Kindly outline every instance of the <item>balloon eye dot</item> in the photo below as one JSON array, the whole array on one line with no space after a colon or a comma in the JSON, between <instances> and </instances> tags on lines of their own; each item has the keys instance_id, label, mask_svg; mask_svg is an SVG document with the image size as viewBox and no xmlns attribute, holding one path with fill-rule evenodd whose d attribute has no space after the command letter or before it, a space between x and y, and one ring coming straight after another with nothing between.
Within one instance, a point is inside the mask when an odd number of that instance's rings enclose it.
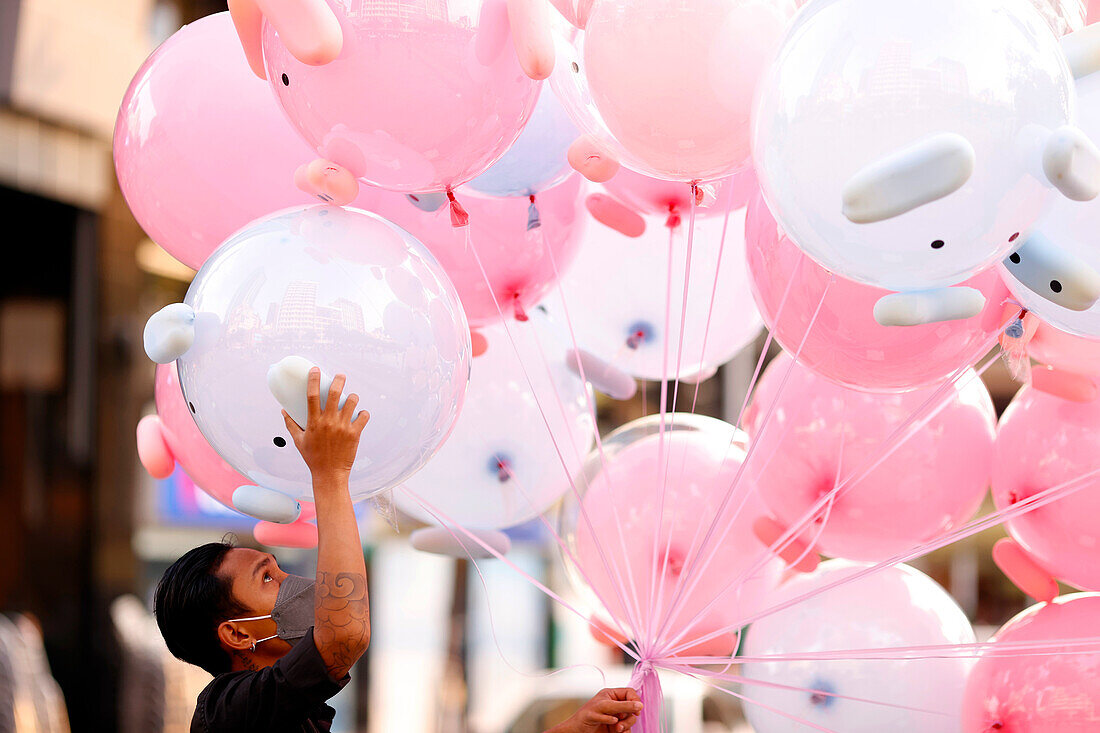
<instances>
[{"instance_id":1,"label":"balloon eye dot","mask_svg":"<svg viewBox=\"0 0 1100 733\"><path fill-rule=\"evenodd\" d=\"M273 440L274 445L281 448L286 446L286 440L280 436L276 436Z\"/></svg>"},{"instance_id":2,"label":"balloon eye dot","mask_svg":"<svg viewBox=\"0 0 1100 733\"><path fill-rule=\"evenodd\" d=\"M942 248L945 246L945 242L942 240L936 240L931 243L931 248L937 250Z\"/></svg>"},{"instance_id":3,"label":"balloon eye dot","mask_svg":"<svg viewBox=\"0 0 1100 733\"><path fill-rule=\"evenodd\" d=\"M1050 283L1050 289L1055 293L1060 293L1063 288L1062 284L1056 280L1052 280Z\"/></svg>"},{"instance_id":4,"label":"balloon eye dot","mask_svg":"<svg viewBox=\"0 0 1100 733\"><path fill-rule=\"evenodd\" d=\"M580 69L579 68L579 64L576 62L572 62L571 67L573 72L575 73L579 73Z\"/></svg>"},{"instance_id":5,"label":"balloon eye dot","mask_svg":"<svg viewBox=\"0 0 1100 733\"><path fill-rule=\"evenodd\" d=\"M281 80L284 86L289 86L290 81L288 75L284 72L281 76Z\"/></svg>"},{"instance_id":6,"label":"balloon eye dot","mask_svg":"<svg viewBox=\"0 0 1100 733\"><path fill-rule=\"evenodd\" d=\"M1020 264L1021 258L1018 253L1014 253L1009 256L1010 261L1014 264Z\"/></svg>"},{"instance_id":7,"label":"balloon eye dot","mask_svg":"<svg viewBox=\"0 0 1100 733\"><path fill-rule=\"evenodd\" d=\"M194 414L196 413L196 409L192 402L188 402L188 404L190 411Z\"/></svg>"},{"instance_id":8,"label":"balloon eye dot","mask_svg":"<svg viewBox=\"0 0 1100 733\"><path fill-rule=\"evenodd\" d=\"M1010 236L1010 237L1008 241L1013 242L1017 240L1021 233L1017 232Z\"/></svg>"}]
</instances>

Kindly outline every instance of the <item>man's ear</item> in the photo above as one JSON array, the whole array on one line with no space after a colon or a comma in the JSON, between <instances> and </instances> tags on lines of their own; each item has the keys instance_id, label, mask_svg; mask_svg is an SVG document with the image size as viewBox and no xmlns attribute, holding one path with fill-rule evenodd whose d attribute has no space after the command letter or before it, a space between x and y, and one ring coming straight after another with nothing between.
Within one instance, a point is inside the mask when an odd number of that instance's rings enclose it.
<instances>
[{"instance_id":1,"label":"man's ear","mask_svg":"<svg viewBox=\"0 0 1100 733\"><path fill-rule=\"evenodd\" d=\"M242 626L235 622L225 621L218 625L217 631L219 639L223 647L230 651L250 651L255 640Z\"/></svg>"}]
</instances>

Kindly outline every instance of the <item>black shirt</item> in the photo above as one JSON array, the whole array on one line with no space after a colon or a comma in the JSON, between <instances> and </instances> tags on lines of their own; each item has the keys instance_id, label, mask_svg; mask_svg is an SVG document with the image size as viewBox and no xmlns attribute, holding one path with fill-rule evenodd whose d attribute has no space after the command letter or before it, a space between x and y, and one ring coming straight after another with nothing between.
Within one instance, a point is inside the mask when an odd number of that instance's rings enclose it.
<instances>
[{"instance_id":1,"label":"black shirt","mask_svg":"<svg viewBox=\"0 0 1100 733\"><path fill-rule=\"evenodd\" d=\"M191 733L249 733L253 731L268 733L325 733L330 730L335 711L325 703L345 686L350 678L349 674L337 683L332 680L316 647L312 627L295 646L272 666L258 671L237 671L219 675L200 693L191 725Z\"/></svg>"}]
</instances>

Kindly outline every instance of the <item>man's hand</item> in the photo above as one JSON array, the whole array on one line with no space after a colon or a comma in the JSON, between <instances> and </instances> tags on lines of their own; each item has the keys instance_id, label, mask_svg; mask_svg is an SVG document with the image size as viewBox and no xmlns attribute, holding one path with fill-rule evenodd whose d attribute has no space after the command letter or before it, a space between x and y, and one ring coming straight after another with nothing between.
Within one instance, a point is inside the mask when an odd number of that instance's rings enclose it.
<instances>
[{"instance_id":1,"label":"man's hand","mask_svg":"<svg viewBox=\"0 0 1100 733\"><path fill-rule=\"evenodd\" d=\"M323 410L320 401L320 370L316 367L310 370L307 389L308 421L304 431L284 409L283 414L285 422L294 442L314 477L348 476L354 462L361 434L369 419L369 413L365 411L355 412L359 399L354 393L348 396L343 407L339 406L340 398L346 379L345 375L339 374L333 379Z\"/></svg>"},{"instance_id":2,"label":"man's hand","mask_svg":"<svg viewBox=\"0 0 1100 733\"><path fill-rule=\"evenodd\" d=\"M592 698L572 717L546 733L624 733L630 730L637 721L643 706L636 691L630 688L602 689Z\"/></svg>"}]
</instances>

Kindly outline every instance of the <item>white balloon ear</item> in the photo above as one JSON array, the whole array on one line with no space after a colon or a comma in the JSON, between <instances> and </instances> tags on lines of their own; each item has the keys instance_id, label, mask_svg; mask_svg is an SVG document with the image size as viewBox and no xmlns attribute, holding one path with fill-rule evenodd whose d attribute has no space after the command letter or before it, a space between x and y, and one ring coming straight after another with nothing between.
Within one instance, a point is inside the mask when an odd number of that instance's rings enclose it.
<instances>
[{"instance_id":1,"label":"white balloon ear","mask_svg":"<svg viewBox=\"0 0 1100 733\"><path fill-rule=\"evenodd\" d=\"M301 506L298 501L286 495L268 488L254 485L244 485L239 487L233 492L232 499L233 507L239 512L258 519L279 524L290 524L297 520L301 513Z\"/></svg>"},{"instance_id":2,"label":"white balloon ear","mask_svg":"<svg viewBox=\"0 0 1100 733\"><path fill-rule=\"evenodd\" d=\"M1052 133L1046 144L1043 155L1043 170L1050 183L1069 199L1076 201L1089 201L1100 195L1100 150L1084 132L1074 126L1063 126Z\"/></svg>"},{"instance_id":3,"label":"white balloon ear","mask_svg":"<svg viewBox=\"0 0 1100 733\"><path fill-rule=\"evenodd\" d=\"M269 368L267 375L268 388L274 397L298 425L303 428L307 426L309 412L307 394L309 371L317 365L301 356L292 355L284 358ZM320 382L320 403L323 409L327 401L327 397L332 381L332 376L325 374L322 370ZM346 394L341 394L340 403L341 408L346 400Z\"/></svg>"},{"instance_id":4,"label":"white balloon ear","mask_svg":"<svg viewBox=\"0 0 1100 733\"><path fill-rule=\"evenodd\" d=\"M882 297L875 304L873 313L876 321L883 326L911 326L971 318L979 314L985 306L986 298L979 290L968 287L950 287L930 290L898 293L893 293Z\"/></svg>"},{"instance_id":5,"label":"white balloon ear","mask_svg":"<svg viewBox=\"0 0 1100 733\"><path fill-rule=\"evenodd\" d=\"M147 320L143 335L144 348L150 359L158 364L168 364L183 356L193 345L195 338L195 312L190 306L183 303L177 303L164 307Z\"/></svg>"},{"instance_id":6,"label":"white balloon ear","mask_svg":"<svg viewBox=\"0 0 1100 733\"><path fill-rule=\"evenodd\" d=\"M578 349L570 349L566 355L566 364L572 372L580 376L583 369L583 377L596 390L615 400L630 400L637 392L637 383L634 377L620 370L609 363L584 350Z\"/></svg>"},{"instance_id":7,"label":"white balloon ear","mask_svg":"<svg viewBox=\"0 0 1100 733\"><path fill-rule=\"evenodd\" d=\"M1094 23L1082 29L1066 35L1060 39L1062 49L1074 77L1078 79L1100 70L1100 23Z\"/></svg>"},{"instance_id":8,"label":"white balloon ear","mask_svg":"<svg viewBox=\"0 0 1100 733\"><path fill-rule=\"evenodd\" d=\"M941 133L924 139L880 159L862 169L849 179L842 191L843 215L854 223L861 224L878 222L895 217L949 195L963 186L973 173L975 158L974 149L966 138L954 133Z\"/></svg>"},{"instance_id":9,"label":"white balloon ear","mask_svg":"<svg viewBox=\"0 0 1100 733\"><path fill-rule=\"evenodd\" d=\"M1003 261L1004 266L1015 279L1034 293L1064 308L1075 311L1089 310L1100 298L1100 274L1087 263L1058 246L1039 232L1033 232L1015 252Z\"/></svg>"},{"instance_id":10,"label":"white balloon ear","mask_svg":"<svg viewBox=\"0 0 1100 733\"><path fill-rule=\"evenodd\" d=\"M410 542L414 548L424 552L458 558L489 559L497 556L469 537L461 530L455 529L454 533L442 527L428 527L415 530L410 536ZM511 546L510 538L499 530L465 530L501 556L508 554Z\"/></svg>"}]
</instances>

